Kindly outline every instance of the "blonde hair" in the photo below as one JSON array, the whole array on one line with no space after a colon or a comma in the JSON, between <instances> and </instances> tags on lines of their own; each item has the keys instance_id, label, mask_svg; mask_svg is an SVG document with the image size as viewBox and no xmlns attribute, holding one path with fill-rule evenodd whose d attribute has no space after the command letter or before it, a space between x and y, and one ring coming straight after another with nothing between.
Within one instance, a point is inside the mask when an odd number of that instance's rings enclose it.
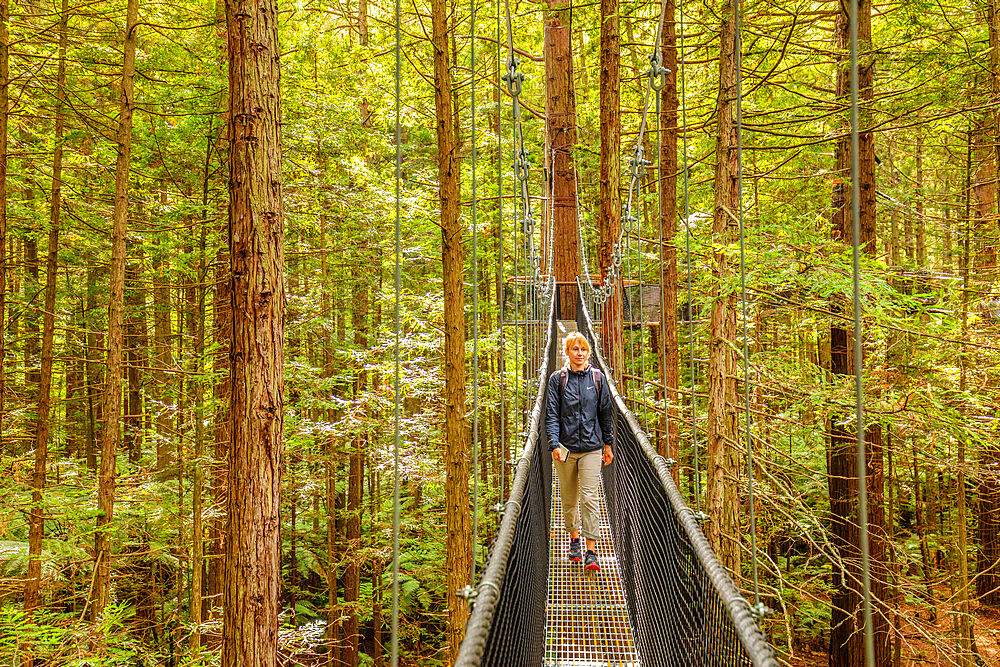
<instances>
[{"instance_id":1,"label":"blonde hair","mask_svg":"<svg viewBox=\"0 0 1000 667\"><path fill-rule=\"evenodd\" d=\"M578 343L587 350L589 356L591 349L589 342L583 334L579 332L571 332L566 338L564 342L564 354L566 358L566 367L569 367L569 352L572 346Z\"/></svg>"}]
</instances>

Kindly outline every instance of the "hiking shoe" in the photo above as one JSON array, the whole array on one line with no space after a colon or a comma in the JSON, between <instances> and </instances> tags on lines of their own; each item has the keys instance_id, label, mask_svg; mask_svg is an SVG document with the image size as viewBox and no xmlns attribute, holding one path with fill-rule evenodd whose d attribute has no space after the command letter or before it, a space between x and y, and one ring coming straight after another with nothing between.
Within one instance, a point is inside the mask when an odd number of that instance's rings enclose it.
<instances>
[{"instance_id":1,"label":"hiking shoe","mask_svg":"<svg viewBox=\"0 0 1000 667\"><path fill-rule=\"evenodd\" d=\"M585 569L593 571L600 571L600 566L597 555L595 551L588 550L586 553L585 564Z\"/></svg>"},{"instance_id":2,"label":"hiking shoe","mask_svg":"<svg viewBox=\"0 0 1000 667\"><path fill-rule=\"evenodd\" d=\"M580 562L582 558L580 539L571 540L570 547L568 553L568 560L571 562Z\"/></svg>"}]
</instances>

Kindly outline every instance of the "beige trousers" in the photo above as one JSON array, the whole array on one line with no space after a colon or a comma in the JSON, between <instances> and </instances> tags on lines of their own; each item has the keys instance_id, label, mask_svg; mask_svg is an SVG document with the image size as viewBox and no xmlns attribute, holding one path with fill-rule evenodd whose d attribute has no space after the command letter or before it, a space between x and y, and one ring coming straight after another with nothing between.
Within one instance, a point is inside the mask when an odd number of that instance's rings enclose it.
<instances>
[{"instance_id":1,"label":"beige trousers","mask_svg":"<svg viewBox=\"0 0 1000 667\"><path fill-rule=\"evenodd\" d=\"M581 529L581 507L582 509L582 533L585 538L596 540L600 538L600 521L599 490L602 460L602 450L585 453L569 453L565 462L553 461L559 480L565 527L568 532Z\"/></svg>"}]
</instances>

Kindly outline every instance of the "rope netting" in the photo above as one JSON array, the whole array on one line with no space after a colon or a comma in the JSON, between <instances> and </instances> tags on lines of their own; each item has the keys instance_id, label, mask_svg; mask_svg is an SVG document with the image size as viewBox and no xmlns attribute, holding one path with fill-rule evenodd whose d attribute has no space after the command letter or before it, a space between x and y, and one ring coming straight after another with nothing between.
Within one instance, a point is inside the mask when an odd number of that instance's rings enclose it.
<instances>
[{"instance_id":1,"label":"rope netting","mask_svg":"<svg viewBox=\"0 0 1000 667\"><path fill-rule=\"evenodd\" d=\"M603 469L603 481L614 548L618 559L630 620L641 664L662 667L778 666L777 662L744 597L717 558L701 530L696 514L687 506L672 479L667 460L658 455L632 413L625 406L596 343L593 326L581 292L578 299L577 326L592 341L595 361L609 379L615 412L616 448L614 463ZM525 443L501 524L476 591L457 665L544 665L545 609L548 580L549 526L551 466L543 424L543 398L555 354L555 310L550 302L543 359L538 376L538 390L529 421Z\"/></svg>"}]
</instances>

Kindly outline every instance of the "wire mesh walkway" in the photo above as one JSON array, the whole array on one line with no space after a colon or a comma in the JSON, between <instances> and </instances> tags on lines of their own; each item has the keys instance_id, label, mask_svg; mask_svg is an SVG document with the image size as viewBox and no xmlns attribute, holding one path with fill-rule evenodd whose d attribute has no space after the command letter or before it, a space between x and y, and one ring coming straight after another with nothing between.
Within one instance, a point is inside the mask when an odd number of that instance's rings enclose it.
<instances>
[{"instance_id":1,"label":"wire mesh walkway","mask_svg":"<svg viewBox=\"0 0 1000 667\"><path fill-rule=\"evenodd\" d=\"M717 558L698 523L698 517L684 501L671 476L670 463L657 452L609 378L615 416L615 461L602 469L602 526L599 552L603 568L596 576L585 574L580 566L564 560L568 539L561 525L561 509L543 422L543 400L551 370L561 364L560 341L574 324L556 319L555 298L548 304L549 316L535 399L528 421L524 449L517 460L513 483L479 583L468 596L474 601L456 666L463 667L607 667L614 666L681 667L778 667L778 663L747 602ZM591 342L595 361L608 379L611 375L595 339L593 324L580 294L576 324Z\"/></svg>"},{"instance_id":2,"label":"wire mesh walkway","mask_svg":"<svg viewBox=\"0 0 1000 667\"><path fill-rule=\"evenodd\" d=\"M571 563L566 559L569 537L563 526L558 476L553 475L548 595L546 612L545 667L637 667L639 663L633 639L617 558L614 552L603 487L599 495L601 514L598 552L602 569L597 573L584 570L582 563Z\"/></svg>"}]
</instances>

